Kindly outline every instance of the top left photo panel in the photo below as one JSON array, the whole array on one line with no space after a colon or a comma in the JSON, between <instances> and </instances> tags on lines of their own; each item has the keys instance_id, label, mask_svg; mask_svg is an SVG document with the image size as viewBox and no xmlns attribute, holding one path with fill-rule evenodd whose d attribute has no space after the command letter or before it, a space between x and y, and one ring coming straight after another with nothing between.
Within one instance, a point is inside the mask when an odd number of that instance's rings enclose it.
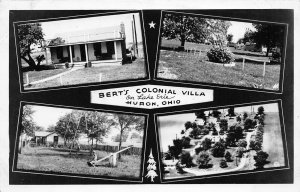
<instances>
[{"instance_id":1,"label":"top left photo panel","mask_svg":"<svg viewBox=\"0 0 300 192\"><path fill-rule=\"evenodd\" d=\"M20 87L21 92L66 88L79 86L96 85L133 81L145 80L149 79L147 57L144 39L143 17L141 11L136 11L132 12L114 12L102 14L85 15L66 17L62 17L13 22L14 31Z\"/></svg>"}]
</instances>

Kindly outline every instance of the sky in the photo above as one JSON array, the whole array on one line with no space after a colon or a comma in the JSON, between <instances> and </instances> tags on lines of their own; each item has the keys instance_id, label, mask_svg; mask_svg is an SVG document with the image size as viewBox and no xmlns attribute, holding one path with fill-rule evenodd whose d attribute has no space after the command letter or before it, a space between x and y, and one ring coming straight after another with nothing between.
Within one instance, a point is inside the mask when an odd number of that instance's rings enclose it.
<instances>
[{"instance_id":1,"label":"sky","mask_svg":"<svg viewBox=\"0 0 300 192\"><path fill-rule=\"evenodd\" d=\"M185 122L189 121L193 122L196 118L195 113L183 113L185 114L181 114L162 116L158 116L158 128L160 143L162 153L163 152L167 152L168 148L168 145L173 145L173 139L177 138L175 136L180 137L181 130L185 129L184 124ZM254 107L254 111L257 112L257 108L261 106L263 106L265 110L265 112L279 112L278 109L278 104L276 103L273 103L269 104L253 105L252 107ZM243 107L235 107L235 112L238 113L246 112L250 112L251 110L251 106L247 106ZM227 109L226 107L225 112ZM222 109L224 108L219 108Z\"/></svg>"},{"instance_id":2,"label":"sky","mask_svg":"<svg viewBox=\"0 0 300 192\"><path fill-rule=\"evenodd\" d=\"M92 29L104 27L111 27L120 25L122 21L125 24L126 43L132 42L132 27L131 22L134 14L135 18L137 37L138 42L142 42L142 34L141 27L140 18L138 13L128 13L126 14L113 15L105 16L101 16L82 18L72 19L60 20L54 21L40 22L42 26L43 32L45 34L44 39L49 39L56 38L56 34L60 34L65 32L80 31L84 29Z\"/></svg>"},{"instance_id":3,"label":"sky","mask_svg":"<svg viewBox=\"0 0 300 192\"><path fill-rule=\"evenodd\" d=\"M233 42L235 42L236 43L239 39L244 37L244 33L246 32L247 28L253 31L255 31L255 29L252 25L252 23L243 22L231 21L230 20L231 25L228 29L227 34L232 34L233 36Z\"/></svg>"}]
</instances>

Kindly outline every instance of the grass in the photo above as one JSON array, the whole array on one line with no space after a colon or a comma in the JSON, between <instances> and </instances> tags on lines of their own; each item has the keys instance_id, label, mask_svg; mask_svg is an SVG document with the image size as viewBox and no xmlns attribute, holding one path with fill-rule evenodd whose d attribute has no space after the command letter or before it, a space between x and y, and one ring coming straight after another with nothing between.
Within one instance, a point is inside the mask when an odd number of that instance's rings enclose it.
<instances>
[{"instance_id":1,"label":"grass","mask_svg":"<svg viewBox=\"0 0 300 192\"><path fill-rule=\"evenodd\" d=\"M62 77L63 84L61 86L59 78L54 79L41 83L32 85L24 88L27 89L33 89L53 87L73 85L79 84L94 83L99 82L99 74L102 73L102 79L101 77L102 82L112 81L127 80L141 79L146 77L146 71L144 61L144 59L136 59L133 63L120 66L106 66L87 68L80 69L63 76ZM31 82L37 80L43 79L60 73L69 70L67 69L52 69L54 70L34 71L29 71L29 77ZM26 77L24 73L23 76L24 82L26 82Z\"/></svg>"},{"instance_id":2,"label":"grass","mask_svg":"<svg viewBox=\"0 0 300 192\"><path fill-rule=\"evenodd\" d=\"M88 151L84 151L80 153L70 155L68 151L60 150L51 148L41 147L27 147L23 149L22 154L18 154L18 159L17 168L21 170L38 171L48 172L55 173L60 173L79 174L86 175L105 176L139 180L140 174L141 156L135 155L123 155L121 161L118 161L117 167L110 167L107 159L99 166L95 167L89 167L86 162L91 160ZM99 159L108 155L110 153L103 151L96 151Z\"/></svg>"},{"instance_id":3,"label":"grass","mask_svg":"<svg viewBox=\"0 0 300 192\"><path fill-rule=\"evenodd\" d=\"M236 66L232 67L225 67L221 64L209 62L205 52L211 47L208 45L201 45L189 43L184 47L193 51L191 52L180 52L172 50L161 50L157 76L158 78L194 82L199 82L215 84L228 85L247 87L253 87L261 89L278 90L278 88L272 88L279 83L280 75L280 65L266 65L266 74L263 78L263 64L252 61L246 60L245 65L245 70L242 72L242 56L246 55L248 57L254 58L262 60L268 59L259 53L253 56L253 52L244 52L239 50L234 54ZM194 48L198 50L201 49L203 51L199 56L199 52L194 53Z\"/></svg>"},{"instance_id":4,"label":"grass","mask_svg":"<svg viewBox=\"0 0 300 192\"><path fill-rule=\"evenodd\" d=\"M266 113L263 140L263 146L262 150L268 153L269 155L268 160L270 162L263 167L267 168L274 167L285 166L284 156L284 152L282 136L280 122L278 113Z\"/></svg>"}]
</instances>

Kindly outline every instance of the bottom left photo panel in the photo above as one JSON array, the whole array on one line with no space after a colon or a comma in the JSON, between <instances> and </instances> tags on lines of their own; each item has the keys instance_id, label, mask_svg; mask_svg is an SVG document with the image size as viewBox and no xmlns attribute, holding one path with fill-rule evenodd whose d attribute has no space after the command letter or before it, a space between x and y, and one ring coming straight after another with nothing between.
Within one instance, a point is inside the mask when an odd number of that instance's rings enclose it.
<instances>
[{"instance_id":1,"label":"bottom left photo panel","mask_svg":"<svg viewBox=\"0 0 300 192\"><path fill-rule=\"evenodd\" d=\"M75 108L71 107L46 105L22 102L20 106L19 123L17 131L17 138L15 149L13 172L20 172L40 174L46 174L63 175L103 178L121 180L142 182L143 161L145 134L147 122L147 115L102 110Z\"/></svg>"}]
</instances>

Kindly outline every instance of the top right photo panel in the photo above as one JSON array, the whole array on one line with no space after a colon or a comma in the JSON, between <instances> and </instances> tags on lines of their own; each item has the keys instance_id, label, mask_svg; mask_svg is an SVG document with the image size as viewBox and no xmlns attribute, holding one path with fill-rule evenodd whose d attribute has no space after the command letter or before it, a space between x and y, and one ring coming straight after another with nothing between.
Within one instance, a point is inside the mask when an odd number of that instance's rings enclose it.
<instances>
[{"instance_id":1,"label":"top right photo panel","mask_svg":"<svg viewBox=\"0 0 300 192\"><path fill-rule=\"evenodd\" d=\"M207 16L173 12L162 12L162 16L160 34L160 40L156 75L156 79L177 81L185 83L190 83L203 84L215 86L224 86L232 88L249 89L265 91L278 92L282 92L282 85L286 46L288 25L284 23L280 23L246 20Z\"/></svg>"}]
</instances>

